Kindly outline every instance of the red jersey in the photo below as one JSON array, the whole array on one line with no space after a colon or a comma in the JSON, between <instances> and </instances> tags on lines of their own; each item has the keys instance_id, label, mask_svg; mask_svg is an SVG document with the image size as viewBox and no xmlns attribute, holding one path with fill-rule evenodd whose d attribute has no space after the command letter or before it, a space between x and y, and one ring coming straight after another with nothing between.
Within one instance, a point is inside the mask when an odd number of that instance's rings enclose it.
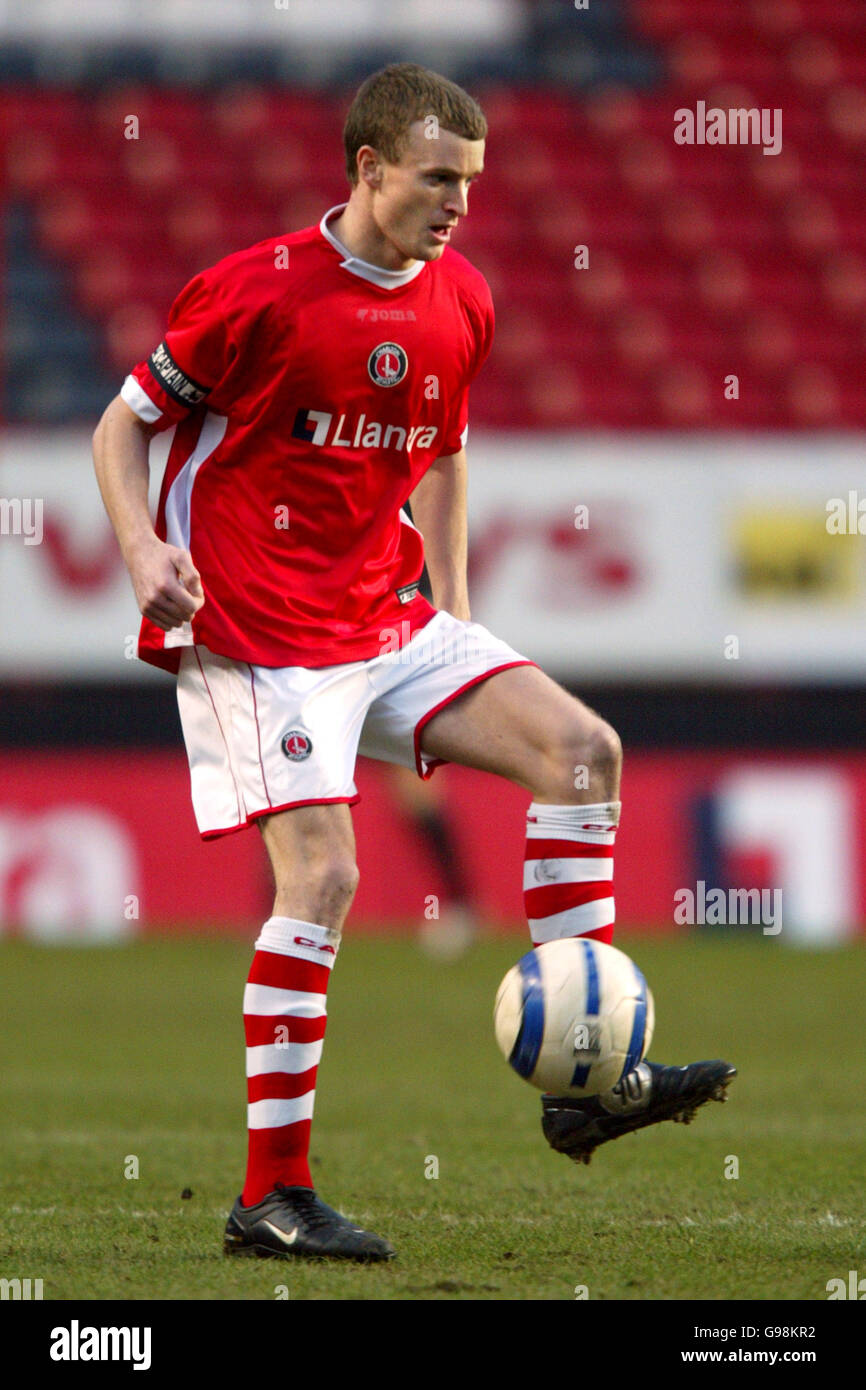
<instances>
[{"instance_id":1,"label":"red jersey","mask_svg":"<svg viewBox=\"0 0 866 1390\"><path fill-rule=\"evenodd\" d=\"M460 450L467 432L468 387L490 350L493 333L493 303L484 277L448 246L439 260L394 273L357 260L331 235L326 223L343 209L334 208L315 226L229 256L188 283L171 308L165 340L126 380L121 395L140 418L162 430L177 425L163 481L156 526L160 538L189 550L201 577L206 602L190 623L166 633L146 619L142 622L138 655L153 664L177 671L180 647L198 642L217 654L266 666L323 666L367 659L408 640L436 611L417 591L424 558L421 536L400 511L432 461Z\"/></svg>"}]
</instances>

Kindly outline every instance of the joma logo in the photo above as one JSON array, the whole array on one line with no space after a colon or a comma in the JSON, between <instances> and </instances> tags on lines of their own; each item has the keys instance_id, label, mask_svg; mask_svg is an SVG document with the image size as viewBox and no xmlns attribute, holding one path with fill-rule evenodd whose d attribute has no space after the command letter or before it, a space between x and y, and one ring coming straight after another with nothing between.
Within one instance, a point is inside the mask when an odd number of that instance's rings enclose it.
<instances>
[{"instance_id":1,"label":"joma logo","mask_svg":"<svg viewBox=\"0 0 866 1390\"><path fill-rule=\"evenodd\" d=\"M358 319L367 323L372 324L381 321L415 322L417 316L413 310L393 309L360 308L356 311Z\"/></svg>"}]
</instances>

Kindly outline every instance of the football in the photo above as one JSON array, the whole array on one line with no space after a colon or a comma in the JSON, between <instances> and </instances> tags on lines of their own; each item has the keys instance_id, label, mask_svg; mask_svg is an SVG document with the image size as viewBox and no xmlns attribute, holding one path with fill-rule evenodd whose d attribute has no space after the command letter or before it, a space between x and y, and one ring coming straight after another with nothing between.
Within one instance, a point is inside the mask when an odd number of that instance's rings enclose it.
<instances>
[{"instance_id":1,"label":"football","mask_svg":"<svg viewBox=\"0 0 866 1390\"><path fill-rule=\"evenodd\" d=\"M530 1083L555 1096L588 1097L606 1091L637 1066L650 1046L654 1027L654 1001L643 975L626 953L588 938L569 938L546 943L528 952L509 970L498 989L494 1009L494 1027L499 1048L514 1070Z\"/></svg>"}]
</instances>

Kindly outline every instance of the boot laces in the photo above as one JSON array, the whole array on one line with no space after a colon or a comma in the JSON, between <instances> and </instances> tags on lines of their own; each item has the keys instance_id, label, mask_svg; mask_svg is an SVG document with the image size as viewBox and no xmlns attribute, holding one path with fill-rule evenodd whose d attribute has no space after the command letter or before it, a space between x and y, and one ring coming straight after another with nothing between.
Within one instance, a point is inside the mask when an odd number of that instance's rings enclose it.
<instances>
[{"instance_id":1,"label":"boot laces","mask_svg":"<svg viewBox=\"0 0 866 1390\"><path fill-rule=\"evenodd\" d=\"M291 1188L281 1182L276 1182L273 1189L283 1195L298 1212L309 1230L320 1229L333 1226L333 1218L324 1210L315 1193L312 1189L299 1187Z\"/></svg>"}]
</instances>

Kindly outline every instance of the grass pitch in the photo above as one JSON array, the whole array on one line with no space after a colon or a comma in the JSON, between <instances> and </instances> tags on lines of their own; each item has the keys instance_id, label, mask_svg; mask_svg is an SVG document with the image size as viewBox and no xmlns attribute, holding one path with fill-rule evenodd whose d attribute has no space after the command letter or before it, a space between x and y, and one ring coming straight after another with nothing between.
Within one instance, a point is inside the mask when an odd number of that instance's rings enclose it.
<instances>
[{"instance_id":1,"label":"grass pitch","mask_svg":"<svg viewBox=\"0 0 866 1390\"><path fill-rule=\"evenodd\" d=\"M392 1239L399 1257L387 1266L224 1259L221 1228L242 1182L246 1143L241 999L252 947L242 942L150 939L117 948L49 949L8 941L0 949L6 987L3 1014L0 1277L43 1278L45 1299L230 1299L572 1300L581 1285L591 1299L827 1299L826 1281L865 1266L861 1177L866 1167L866 1094L862 1082L862 1003L866 990L866 949L856 946L813 955L731 935L672 942L616 937L646 973L657 1002L653 1059L677 1062L722 1055L740 1068L727 1104L705 1106L691 1127L668 1124L605 1145L586 1168L550 1152L541 1135L539 1094L515 1076L499 1056L492 1033L491 1009L498 980L526 947L523 937L483 942L457 963L431 962L411 940L354 939L350 927L334 974L313 1134L312 1170L324 1200Z\"/></svg>"}]
</instances>

